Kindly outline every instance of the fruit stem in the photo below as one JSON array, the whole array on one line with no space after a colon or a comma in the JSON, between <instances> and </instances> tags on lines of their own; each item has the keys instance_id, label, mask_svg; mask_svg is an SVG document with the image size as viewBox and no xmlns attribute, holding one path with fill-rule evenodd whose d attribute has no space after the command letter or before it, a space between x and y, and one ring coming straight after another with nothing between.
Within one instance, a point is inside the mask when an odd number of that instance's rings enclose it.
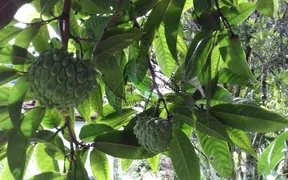
<instances>
[{"instance_id":1,"label":"fruit stem","mask_svg":"<svg viewBox=\"0 0 288 180\"><path fill-rule=\"evenodd\" d=\"M155 116L159 115L158 114L158 110L160 102L162 102L167 113L167 116L171 115L170 114L167 107L165 99L163 97L162 93L160 91L156 82L156 75L150 60L148 62L148 67L151 73L153 85L153 89L155 89L159 97L158 96L158 101L156 107Z\"/></svg>"}]
</instances>

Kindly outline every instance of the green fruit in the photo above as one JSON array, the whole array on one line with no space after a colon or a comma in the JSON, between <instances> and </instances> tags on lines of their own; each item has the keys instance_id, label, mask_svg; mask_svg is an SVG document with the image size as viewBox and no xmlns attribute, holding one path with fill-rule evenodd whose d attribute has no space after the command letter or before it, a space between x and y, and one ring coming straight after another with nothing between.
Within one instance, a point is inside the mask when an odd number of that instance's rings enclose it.
<instances>
[{"instance_id":1,"label":"green fruit","mask_svg":"<svg viewBox=\"0 0 288 180\"><path fill-rule=\"evenodd\" d=\"M35 62L32 63L28 72L28 78L31 88L35 95L35 98L39 101L41 105L46 107L47 109L56 108L60 110L64 110L71 107L75 107L88 97L88 93L92 91L96 83L95 78L94 69L81 59L77 58L74 58L72 53L68 53L66 50L61 48L62 49L52 49L41 53Z\"/></svg>"},{"instance_id":2,"label":"green fruit","mask_svg":"<svg viewBox=\"0 0 288 180\"><path fill-rule=\"evenodd\" d=\"M165 151L169 145L172 139L172 126L169 122L169 121L165 119L155 118L142 117L137 120L134 128L134 132L137 138L139 143L143 148L152 153L159 153Z\"/></svg>"}]
</instances>

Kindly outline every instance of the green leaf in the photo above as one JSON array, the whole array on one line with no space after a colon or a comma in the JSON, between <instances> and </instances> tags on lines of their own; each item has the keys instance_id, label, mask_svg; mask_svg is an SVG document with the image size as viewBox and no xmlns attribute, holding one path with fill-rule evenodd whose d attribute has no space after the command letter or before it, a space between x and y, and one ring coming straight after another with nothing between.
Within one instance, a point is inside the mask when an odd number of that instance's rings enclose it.
<instances>
[{"instance_id":1,"label":"green leaf","mask_svg":"<svg viewBox=\"0 0 288 180\"><path fill-rule=\"evenodd\" d=\"M81 0L81 3L80 4L83 11L88 13L95 14L102 14L111 13L112 10L111 9L105 10L103 10L97 6L98 5L93 2L94 1L88 0ZM108 11L110 12L107 12Z\"/></svg>"},{"instance_id":2,"label":"green leaf","mask_svg":"<svg viewBox=\"0 0 288 180\"><path fill-rule=\"evenodd\" d=\"M29 146L28 144L28 147L26 151L26 157L25 166L24 173L23 177L25 177L27 172L27 168L30 162L32 155L33 155L35 146Z\"/></svg>"},{"instance_id":3,"label":"green leaf","mask_svg":"<svg viewBox=\"0 0 288 180\"><path fill-rule=\"evenodd\" d=\"M40 13L44 15L49 17L50 15L51 17L51 13L50 13L53 9L55 5L56 5L59 0L40 0Z\"/></svg>"},{"instance_id":4,"label":"green leaf","mask_svg":"<svg viewBox=\"0 0 288 180\"><path fill-rule=\"evenodd\" d=\"M107 85L105 90L106 94L106 97L108 101L108 103L112 106L115 111L116 109L116 112L121 113L122 111L122 99L119 97L118 97L112 92L107 88Z\"/></svg>"},{"instance_id":5,"label":"green leaf","mask_svg":"<svg viewBox=\"0 0 288 180\"><path fill-rule=\"evenodd\" d=\"M196 36L192 42L187 53L185 64L186 74L185 76L187 81L197 76L201 71L201 70L205 64L207 59L209 55L212 50L213 46L213 39L215 39L211 37L211 33L208 32L206 37L205 35L205 37L201 39L202 36L207 33L199 34L199 36Z\"/></svg>"},{"instance_id":6,"label":"green leaf","mask_svg":"<svg viewBox=\"0 0 288 180\"><path fill-rule=\"evenodd\" d=\"M37 34L41 26L40 22L39 24L31 25L31 27L29 28L24 29L20 34L16 37L14 45L27 49L30 44L30 43ZM32 21L33 23L33 20Z\"/></svg>"},{"instance_id":7,"label":"green leaf","mask_svg":"<svg viewBox=\"0 0 288 180\"><path fill-rule=\"evenodd\" d=\"M58 147L53 144L43 140L39 139L32 138L34 139L31 139L35 142L40 142L36 145L38 146L42 146L41 148L43 151L43 148L45 153L46 151L46 155L56 160L64 160L65 156L64 152ZM43 156L42 154L41 156ZM40 160L41 162L41 159Z\"/></svg>"},{"instance_id":8,"label":"green leaf","mask_svg":"<svg viewBox=\"0 0 288 180\"><path fill-rule=\"evenodd\" d=\"M20 64L21 65L31 63L31 62L34 58L32 54L31 53L27 51L27 49L14 45L9 45L0 50L0 63L3 64L12 64L16 65Z\"/></svg>"},{"instance_id":9,"label":"green leaf","mask_svg":"<svg viewBox=\"0 0 288 180\"><path fill-rule=\"evenodd\" d=\"M207 113L202 113L198 115L193 117L189 117L185 115L177 113L173 113L173 115L172 116L177 120L185 123L197 130L202 132L208 135L213 136L219 139L226 140L224 141L229 141L229 138L227 133L225 129L225 127L222 123L212 116L205 114Z\"/></svg>"},{"instance_id":10,"label":"green leaf","mask_svg":"<svg viewBox=\"0 0 288 180\"><path fill-rule=\"evenodd\" d=\"M13 0L9 0L5 1L1 1L0 4L1 9L0 10L0 29L2 29L3 28L13 20L14 16L19 8L26 3L29 3L33 1L31 0L19 0L16 2Z\"/></svg>"},{"instance_id":11,"label":"green leaf","mask_svg":"<svg viewBox=\"0 0 288 180\"><path fill-rule=\"evenodd\" d=\"M41 123L41 125L45 127L45 128L52 129L53 129L59 126L61 122L64 122L64 117L55 109L48 109L48 111L47 109L44 117Z\"/></svg>"},{"instance_id":12,"label":"green leaf","mask_svg":"<svg viewBox=\"0 0 288 180\"><path fill-rule=\"evenodd\" d=\"M135 41L139 40L141 37L143 33L140 29L132 28L123 31L123 29L119 27L119 30L115 29L113 31L118 32L99 42L98 47L97 45L98 48L93 51L93 55L94 61L93 65L95 66L95 65L100 63L105 59L119 52L130 45Z\"/></svg>"},{"instance_id":13,"label":"green leaf","mask_svg":"<svg viewBox=\"0 0 288 180\"><path fill-rule=\"evenodd\" d=\"M218 173L225 178L227 178L232 177L233 171L232 160L231 162L230 154L227 142L220 140L217 139L211 136L209 136L198 131L197 136L200 142L202 149L207 156L207 159L208 157L210 163L217 172Z\"/></svg>"},{"instance_id":14,"label":"green leaf","mask_svg":"<svg viewBox=\"0 0 288 180\"><path fill-rule=\"evenodd\" d=\"M284 117L278 114L255 106L243 104L219 104L211 108L211 114L214 116L224 124L231 127L242 130L246 131L255 132L270 132L277 131L284 128L288 126L288 120Z\"/></svg>"},{"instance_id":15,"label":"green leaf","mask_svg":"<svg viewBox=\"0 0 288 180\"><path fill-rule=\"evenodd\" d=\"M285 144L288 139L288 131L286 131L281 134L273 141L271 142L267 148L263 151L258 160L257 166L259 177L260 175L264 175L266 176L270 174L271 174L271 172L281 160L282 159L285 157L285 153L284 149L286 149L287 148Z\"/></svg>"},{"instance_id":16,"label":"green leaf","mask_svg":"<svg viewBox=\"0 0 288 180\"><path fill-rule=\"evenodd\" d=\"M118 129L122 127L127 124L130 120L131 119L130 117L135 114L136 111L132 109L124 109L123 108L122 113L114 112L110 114L103 119L102 119L99 121L97 121L97 124L104 124L109 126L115 129Z\"/></svg>"},{"instance_id":17,"label":"green leaf","mask_svg":"<svg viewBox=\"0 0 288 180\"><path fill-rule=\"evenodd\" d=\"M103 153L94 148L91 153L90 156L90 163L93 175L96 179L106 180L110 180L110 174L109 163L106 155Z\"/></svg>"},{"instance_id":18,"label":"green leaf","mask_svg":"<svg viewBox=\"0 0 288 180\"><path fill-rule=\"evenodd\" d=\"M132 108L140 104L141 102L141 101L145 100L142 96L135 92L132 92L128 91L128 94L126 96L126 100L127 101L123 102L123 107L128 108Z\"/></svg>"},{"instance_id":19,"label":"green leaf","mask_svg":"<svg viewBox=\"0 0 288 180\"><path fill-rule=\"evenodd\" d=\"M0 163L3 164L4 164L4 160L5 162L7 158L7 143L4 144L6 145L1 146L0 149ZM3 173L3 168L2 170L2 175ZM1 179L1 175L0 177Z\"/></svg>"},{"instance_id":20,"label":"green leaf","mask_svg":"<svg viewBox=\"0 0 288 180\"><path fill-rule=\"evenodd\" d=\"M10 132L11 131L5 130L1 130L0 133L0 148L5 147L7 144Z\"/></svg>"},{"instance_id":21,"label":"green leaf","mask_svg":"<svg viewBox=\"0 0 288 180\"><path fill-rule=\"evenodd\" d=\"M203 12L209 12L211 7L211 2L207 0L194 0L193 3L194 10L197 15L199 15Z\"/></svg>"},{"instance_id":22,"label":"green leaf","mask_svg":"<svg viewBox=\"0 0 288 180\"><path fill-rule=\"evenodd\" d=\"M89 99L84 99L86 100L82 101L82 103L77 106L77 110L80 114L82 118L83 117L86 123L91 123L92 121L91 122L91 117L92 113L90 109L90 103Z\"/></svg>"},{"instance_id":23,"label":"green leaf","mask_svg":"<svg viewBox=\"0 0 288 180\"><path fill-rule=\"evenodd\" d=\"M61 180L67 180L67 177L62 175L63 174L52 172L47 172L39 174L38 174L30 178L29 180L41 180L46 179Z\"/></svg>"},{"instance_id":24,"label":"green leaf","mask_svg":"<svg viewBox=\"0 0 288 180\"><path fill-rule=\"evenodd\" d=\"M147 164L148 164L154 173L157 173L158 171L158 169L160 161L160 154L156 155L156 156L146 159Z\"/></svg>"},{"instance_id":25,"label":"green leaf","mask_svg":"<svg viewBox=\"0 0 288 180\"><path fill-rule=\"evenodd\" d=\"M161 70L166 77L171 77L172 72L175 70L175 61L172 56L170 52L168 47L166 38L164 33L164 27L162 26L160 26L158 30L156 32L156 37L153 42L153 46L155 50L156 59L159 66Z\"/></svg>"},{"instance_id":26,"label":"green leaf","mask_svg":"<svg viewBox=\"0 0 288 180\"><path fill-rule=\"evenodd\" d=\"M3 164L4 166L1 173L0 178L3 179L8 179L11 180L9 179L14 180L15 179L10 171L8 163L6 159L5 158Z\"/></svg>"},{"instance_id":27,"label":"green leaf","mask_svg":"<svg viewBox=\"0 0 288 180\"><path fill-rule=\"evenodd\" d=\"M38 129L39 126L45 114L45 108L41 107L38 107L31 110L26 114L25 115L22 120L21 125L20 127L23 134L28 137L32 136Z\"/></svg>"},{"instance_id":28,"label":"green leaf","mask_svg":"<svg viewBox=\"0 0 288 180\"><path fill-rule=\"evenodd\" d=\"M252 156L256 158L257 158L257 154L254 149L251 142L249 136L245 133L247 132L243 131L226 126L226 129L229 137L233 143L235 145L241 149L245 151L251 155Z\"/></svg>"},{"instance_id":29,"label":"green leaf","mask_svg":"<svg viewBox=\"0 0 288 180\"><path fill-rule=\"evenodd\" d=\"M127 172L132 164L133 163L133 159L121 159L121 163L122 171Z\"/></svg>"},{"instance_id":30,"label":"green leaf","mask_svg":"<svg viewBox=\"0 0 288 180\"><path fill-rule=\"evenodd\" d=\"M239 75L233 72L229 69L228 68L224 68L219 71L218 82L219 83L227 83L231 85L237 85L244 86L252 88L254 87L253 81L251 79L244 76Z\"/></svg>"},{"instance_id":31,"label":"green leaf","mask_svg":"<svg viewBox=\"0 0 288 180\"><path fill-rule=\"evenodd\" d=\"M218 82L218 76L222 60L220 53L219 48L217 45L216 47L214 47L211 53L210 66L211 67L207 69L210 70L209 75L210 75L210 79L212 80L216 80L216 78Z\"/></svg>"},{"instance_id":32,"label":"green leaf","mask_svg":"<svg viewBox=\"0 0 288 180\"><path fill-rule=\"evenodd\" d=\"M224 40L221 42L219 42L224 44L226 40L228 42L228 46L221 46L220 44L220 51L222 58L227 65L231 71L241 76L243 76L251 79L257 82L257 81L250 70L250 69L246 60L246 56L241 44L240 40L237 38L236 40L235 38L231 39L230 37L226 36Z\"/></svg>"},{"instance_id":33,"label":"green leaf","mask_svg":"<svg viewBox=\"0 0 288 180\"><path fill-rule=\"evenodd\" d=\"M56 160L46 153L46 147L41 144L37 144L36 146L35 153L35 160L38 168L42 173L49 172L60 172L59 166L57 160Z\"/></svg>"},{"instance_id":34,"label":"green leaf","mask_svg":"<svg viewBox=\"0 0 288 180\"><path fill-rule=\"evenodd\" d=\"M84 148L78 151L78 152L81 160L84 166L86 163L89 150Z\"/></svg>"},{"instance_id":35,"label":"green leaf","mask_svg":"<svg viewBox=\"0 0 288 180\"><path fill-rule=\"evenodd\" d=\"M211 106L213 106L219 104L231 103L233 98L231 94L224 88L220 87L216 87L214 94L211 99ZM206 99L202 99L204 100L197 100L198 103L202 103L204 104L206 103Z\"/></svg>"},{"instance_id":36,"label":"green leaf","mask_svg":"<svg viewBox=\"0 0 288 180\"><path fill-rule=\"evenodd\" d=\"M78 150L74 153L76 153L76 164L72 166L72 170L68 172L68 176L69 178L67 179L72 179L79 180L77 179L85 180L89 180L88 174L84 166L84 165L81 160L81 151Z\"/></svg>"},{"instance_id":37,"label":"green leaf","mask_svg":"<svg viewBox=\"0 0 288 180\"><path fill-rule=\"evenodd\" d=\"M79 35L79 30L80 30L77 20L75 13L77 12L74 12L72 9L70 12L70 31L72 35L78 37Z\"/></svg>"},{"instance_id":38,"label":"green leaf","mask_svg":"<svg viewBox=\"0 0 288 180\"><path fill-rule=\"evenodd\" d=\"M144 34L141 39L140 50L140 54L138 59L137 57L137 74L132 74L135 75L141 80L145 77L148 67L148 63L149 61L148 57L148 52L151 46L154 39L155 33L159 27L162 21L162 20L166 13L168 7L171 0L161 0L153 9L149 15L143 29Z\"/></svg>"},{"instance_id":39,"label":"green leaf","mask_svg":"<svg viewBox=\"0 0 288 180\"><path fill-rule=\"evenodd\" d=\"M65 148L63 142L63 140L54 132L47 130L40 130L30 139L34 142L46 143L48 144L47 147L50 148L55 149L55 150L60 152L65 153ZM56 147L51 147L54 146Z\"/></svg>"},{"instance_id":40,"label":"green leaf","mask_svg":"<svg viewBox=\"0 0 288 180\"><path fill-rule=\"evenodd\" d=\"M1 164L5 163L3 162L6 161L7 157L7 148L9 137L11 131L0 131L0 164Z\"/></svg>"},{"instance_id":41,"label":"green leaf","mask_svg":"<svg viewBox=\"0 0 288 180\"><path fill-rule=\"evenodd\" d=\"M9 86L3 86L1 87L0 88L0 106L7 106L8 104L8 102L10 91L13 89Z\"/></svg>"},{"instance_id":42,"label":"green leaf","mask_svg":"<svg viewBox=\"0 0 288 180\"><path fill-rule=\"evenodd\" d=\"M39 52L39 53L50 49L50 45L48 41L50 38L49 32L48 31L48 27L47 25L43 25L39 30L36 36L33 38L32 43L33 46L36 51ZM45 0L45 2L49 2L46 0Z\"/></svg>"},{"instance_id":43,"label":"green leaf","mask_svg":"<svg viewBox=\"0 0 288 180\"><path fill-rule=\"evenodd\" d=\"M94 61L94 68L95 68L101 72L103 81L104 81L106 85L109 89L111 91L117 96L120 98L124 98L125 97L124 92L124 82L123 73L120 66L117 62L114 56L111 56L111 57L104 59L98 59Z\"/></svg>"},{"instance_id":44,"label":"green leaf","mask_svg":"<svg viewBox=\"0 0 288 180\"><path fill-rule=\"evenodd\" d=\"M4 65L0 65L0 86L1 86L19 77L20 77L20 75L17 71L17 70L10 68Z\"/></svg>"},{"instance_id":45,"label":"green leaf","mask_svg":"<svg viewBox=\"0 0 288 180\"><path fill-rule=\"evenodd\" d=\"M89 19L85 21L84 25L87 32L87 33L95 39L99 39L106 26L108 22L111 17L106 17L94 15L91 15ZM82 1L81 2L82 4Z\"/></svg>"},{"instance_id":46,"label":"green leaf","mask_svg":"<svg viewBox=\"0 0 288 180\"><path fill-rule=\"evenodd\" d=\"M189 9L193 7L193 0L186 0L185 7L184 5L183 12L185 12Z\"/></svg>"},{"instance_id":47,"label":"green leaf","mask_svg":"<svg viewBox=\"0 0 288 180\"><path fill-rule=\"evenodd\" d=\"M168 7L166 15L164 24L165 26L165 34L167 42L167 44L172 55L176 62L178 62L177 44L177 40L178 30L179 29L181 16L186 0L172 0Z\"/></svg>"},{"instance_id":48,"label":"green leaf","mask_svg":"<svg viewBox=\"0 0 288 180\"><path fill-rule=\"evenodd\" d=\"M220 22L221 24L220 20L220 16L218 12L217 11L215 12L206 12L202 13L198 18L197 16L196 23L198 23L201 27L203 29L212 30L216 31L214 30L219 30L221 29Z\"/></svg>"},{"instance_id":49,"label":"green leaf","mask_svg":"<svg viewBox=\"0 0 288 180\"><path fill-rule=\"evenodd\" d=\"M257 0L256 5L257 10L264 15L270 17L270 18L274 18L279 9L279 4L278 0Z\"/></svg>"},{"instance_id":50,"label":"green leaf","mask_svg":"<svg viewBox=\"0 0 288 180\"><path fill-rule=\"evenodd\" d=\"M4 28L0 30L0 46L1 48L7 45L9 42L10 41L18 35L23 29L10 25L12 26L7 26Z\"/></svg>"},{"instance_id":51,"label":"green leaf","mask_svg":"<svg viewBox=\"0 0 288 180\"><path fill-rule=\"evenodd\" d=\"M131 74L128 74L128 76L133 86L137 88L141 93L141 95L145 98L150 98L151 95L152 99L154 98L158 98L158 95L156 93L152 92L153 84L153 83L149 76L148 78L147 76L142 80L137 77L139 76L135 76Z\"/></svg>"},{"instance_id":52,"label":"green leaf","mask_svg":"<svg viewBox=\"0 0 288 180\"><path fill-rule=\"evenodd\" d=\"M4 130L8 130L13 128L13 126L9 116L8 107L6 106L0 106L0 131Z\"/></svg>"},{"instance_id":53,"label":"green leaf","mask_svg":"<svg viewBox=\"0 0 288 180\"><path fill-rule=\"evenodd\" d=\"M185 57L187 53L187 46L185 41L183 37L184 37L184 32L182 31L184 31L182 27L181 28L179 31L181 32L178 33L177 40L177 49L179 52L181 56L180 57L182 58L179 58L179 63L182 64L185 59ZM182 57L183 55L183 59Z\"/></svg>"},{"instance_id":54,"label":"green leaf","mask_svg":"<svg viewBox=\"0 0 288 180\"><path fill-rule=\"evenodd\" d=\"M100 0L81 0L81 5L83 9L83 11L94 14L101 14L112 13L112 11L111 7L113 7L114 10L117 4L117 1L115 0L108 0L104 1Z\"/></svg>"},{"instance_id":55,"label":"green leaf","mask_svg":"<svg viewBox=\"0 0 288 180\"><path fill-rule=\"evenodd\" d=\"M8 108L9 114L13 125L16 130L20 132L21 120L21 115L22 105L26 94L29 88L29 84L27 81L26 77L23 77L19 79L18 80L15 85L14 85L9 97L8 104L9 102Z\"/></svg>"},{"instance_id":56,"label":"green leaf","mask_svg":"<svg viewBox=\"0 0 288 180\"><path fill-rule=\"evenodd\" d=\"M104 116L103 111L103 98L100 84L98 83L97 82L94 89L89 95L89 99L91 103L90 103L92 108L98 115L102 117Z\"/></svg>"},{"instance_id":57,"label":"green leaf","mask_svg":"<svg viewBox=\"0 0 288 180\"><path fill-rule=\"evenodd\" d=\"M156 6L158 2L159 3L160 0L138 0L134 2L133 1L134 11L135 17L143 16L144 15L155 6Z\"/></svg>"},{"instance_id":58,"label":"green leaf","mask_svg":"<svg viewBox=\"0 0 288 180\"><path fill-rule=\"evenodd\" d=\"M143 32L145 33L141 39L141 45L140 47L142 55L145 55L146 57L146 54L150 47L152 43L154 38L155 32L159 27L165 14L166 14L167 9L171 0L161 0L153 9L150 14L144 26Z\"/></svg>"},{"instance_id":59,"label":"green leaf","mask_svg":"<svg viewBox=\"0 0 288 180\"><path fill-rule=\"evenodd\" d=\"M240 24L245 20L254 12L256 8L256 4L253 2L244 2L239 4L239 8L237 9L232 8L227 15L225 13L224 15L227 19L230 25L235 25Z\"/></svg>"},{"instance_id":60,"label":"green leaf","mask_svg":"<svg viewBox=\"0 0 288 180\"><path fill-rule=\"evenodd\" d=\"M152 154L143 149L138 143L135 134L131 131L118 131L114 130L116 131L111 131L97 136L94 141L95 146L94 147L98 149L100 151L111 156L120 158L129 159L145 159L153 156L156 154Z\"/></svg>"},{"instance_id":61,"label":"green leaf","mask_svg":"<svg viewBox=\"0 0 288 180\"><path fill-rule=\"evenodd\" d=\"M25 172L26 152L27 149L29 144L28 139L19 134L16 131L12 131L9 138L8 143L7 153L7 157L9 168L11 172L15 179L23 179L23 177Z\"/></svg>"},{"instance_id":62,"label":"green leaf","mask_svg":"<svg viewBox=\"0 0 288 180\"><path fill-rule=\"evenodd\" d=\"M102 124L87 124L82 127L80 131L79 138L85 142L94 142L92 141L96 138L95 137L101 134L107 132L115 130L109 126Z\"/></svg>"},{"instance_id":63,"label":"green leaf","mask_svg":"<svg viewBox=\"0 0 288 180\"><path fill-rule=\"evenodd\" d=\"M199 159L195 152L194 148L186 134L181 131L182 130L175 129L174 132L173 139L170 146L169 151L169 156L171 159L172 163L177 175L180 180L188 180L186 179L200 180L200 170Z\"/></svg>"}]
</instances>

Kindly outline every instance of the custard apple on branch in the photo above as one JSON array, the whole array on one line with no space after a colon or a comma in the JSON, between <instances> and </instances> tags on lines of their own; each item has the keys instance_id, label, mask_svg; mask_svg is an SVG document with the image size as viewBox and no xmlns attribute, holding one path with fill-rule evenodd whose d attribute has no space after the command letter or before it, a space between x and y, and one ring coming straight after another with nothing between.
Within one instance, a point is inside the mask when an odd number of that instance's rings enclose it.
<instances>
[{"instance_id":1,"label":"custard apple on branch","mask_svg":"<svg viewBox=\"0 0 288 180\"><path fill-rule=\"evenodd\" d=\"M39 56L31 65L28 72L28 81L29 81L31 90L34 92L35 98L39 101L41 105L46 107L47 109L56 108L62 110L77 106L79 104L86 98L88 97L88 93L92 91L96 83L95 78L95 73L91 66L83 60L79 58L74 58L72 53L68 53L64 48L58 49L54 48L44 52L42 52Z\"/></svg>"},{"instance_id":2,"label":"custard apple on branch","mask_svg":"<svg viewBox=\"0 0 288 180\"><path fill-rule=\"evenodd\" d=\"M152 153L160 153L166 150L170 144L170 143L172 139L172 126L170 122L168 120L159 118L139 117L134 128L134 132L137 138L139 143L143 148Z\"/></svg>"}]
</instances>

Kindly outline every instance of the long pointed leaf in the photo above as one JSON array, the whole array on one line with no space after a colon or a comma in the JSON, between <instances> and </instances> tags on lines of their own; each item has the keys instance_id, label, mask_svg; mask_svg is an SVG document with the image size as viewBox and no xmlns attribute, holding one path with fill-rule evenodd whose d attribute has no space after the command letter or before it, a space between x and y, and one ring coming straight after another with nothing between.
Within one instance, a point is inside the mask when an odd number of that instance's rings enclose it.
<instances>
[{"instance_id":1,"label":"long pointed leaf","mask_svg":"<svg viewBox=\"0 0 288 180\"><path fill-rule=\"evenodd\" d=\"M175 69L175 61L172 56L168 48L167 44L167 40L164 33L164 27L162 26L160 26L158 30L156 32L156 37L153 42L153 46L155 50L156 59L159 66L161 70L166 77L171 77L171 75Z\"/></svg>"},{"instance_id":2,"label":"long pointed leaf","mask_svg":"<svg viewBox=\"0 0 288 180\"><path fill-rule=\"evenodd\" d=\"M224 124L231 127L242 130L246 131L257 132L270 132L277 131L286 127L288 127L288 120L284 117L278 114L255 106L243 104L219 104L211 108L211 114L214 116Z\"/></svg>"},{"instance_id":3,"label":"long pointed leaf","mask_svg":"<svg viewBox=\"0 0 288 180\"><path fill-rule=\"evenodd\" d=\"M21 135L16 132L17 131L12 131L9 138L8 142L7 157L9 168L11 172L15 179L23 179L24 174L25 172L26 152L29 143L27 139Z\"/></svg>"},{"instance_id":4,"label":"long pointed leaf","mask_svg":"<svg viewBox=\"0 0 288 180\"><path fill-rule=\"evenodd\" d=\"M93 174L96 179L106 180L110 180L110 172L108 160L106 155L103 153L94 148L91 153L90 156L90 163L92 171Z\"/></svg>"},{"instance_id":5,"label":"long pointed leaf","mask_svg":"<svg viewBox=\"0 0 288 180\"><path fill-rule=\"evenodd\" d=\"M198 131L197 136L200 142L201 146L209 161L216 171L222 176L226 178L227 178L231 177L233 172L232 163L230 156L230 154L227 142L220 140L202 133Z\"/></svg>"},{"instance_id":6,"label":"long pointed leaf","mask_svg":"<svg viewBox=\"0 0 288 180\"><path fill-rule=\"evenodd\" d=\"M168 8L165 19L165 34L168 46L171 53L176 62L178 62L177 47L177 39L178 31L180 23L180 20L184 6L186 2L186 0L172 0Z\"/></svg>"},{"instance_id":7,"label":"long pointed leaf","mask_svg":"<svg viewBox=\"0 0 288 180\"><path fill-rule=\"evenodd\" d=\"M198 156L196 154L194 148L186 134L180 130L176 129L175 131L174 129L174 137L170 146L169 151L169 155L172 161L173 166L179 179L182 180L186 180L191 179L196 180L200 180L200 168Z\"/></svg>"},{"instance_id":8,"label":"long pointed leaf","mask_svg":"<svg viewBox=\"0 0 288 180\"><path fill-rule=\"evenodd\" d=\"M13 87L12 91L10 92L9 101L8 99L9 104L8 108L10 117L14 128L20 132L21 119L21 115L22 105L26 94L29 88L29 84L26 79L26 77L22 77L24 78L20 78Z\"/></svg>"},{"instance_id":9,"label":"long pointed leaf","mask_svg":"<svg viewBox=\"0 0 288 180\"><path fill-rule=\"evenodd\" d=\"M269 175L271 172L279 162L279 161L285 157L285 152L283 151L286 147L285 144L288 139L288 131L286 131L281 134L272 142L269 145L262 153L258 160L257 167L259 176L260 175Z\"/></svg>"}]
</instances>

